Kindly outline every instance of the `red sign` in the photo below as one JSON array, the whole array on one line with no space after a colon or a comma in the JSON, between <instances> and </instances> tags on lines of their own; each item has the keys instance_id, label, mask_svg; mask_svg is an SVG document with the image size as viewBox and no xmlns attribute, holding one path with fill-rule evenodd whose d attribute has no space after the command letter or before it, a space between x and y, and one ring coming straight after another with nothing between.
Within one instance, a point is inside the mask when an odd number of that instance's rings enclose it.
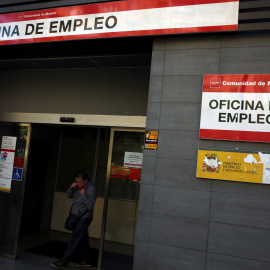
<instances>
[{"instance_id":1,"label":"red sign","mask_svg":"<svg viewBox=\"0 0 270 270\"><path fill-rule=\"evenodd\" d=\"M129 179L136 180L140 180L141 169L137 168L130 168Z\"/></svg>"},{"instance_id":2,"label":"red sign","mask_svg":"<svg viewBox=\"0 0 270 270\"><path fill-rule=\"evenodd\" d=\"M129 173L130 169L126 167L111 167L110 174L110 178L115 178L128 179L129 177Z\"/></svg>"},{"instance_id":3,"label":"red sign","mask_svg":"<svg viewBox=\"0 0 270 270\"><path fill-rule=\"evenodd\" d=\"M200 138L205 139L230 140L266 142L270 142L270 74L261 75L254 74L250 75L204 75L202 102L201 112L200 133Z\"/></svg>"},{"instance_id":4,"label":"red sign","mask_svg":"<svg viewBox=\"0 0 270 270\"><path fill-rule=\"evenodd\" d=\"M16 157L14 159L14 165L12 166L19 168L23 168L24 166L24 158Z\"/></svg>"},{"instance_id":5,"label":"red sign","mask_svg":"<svg viewBox=\"0 0 270 270\"><path fill-rule=\"evenodd\" d=\"M230 31L238 29L238 22L239 0L172 0L168 1L160 0L128 0L124 1L109 2L68 7L4 14L0 15L0 44L26 43L52 41L84 39L111 37L136 36L169 34L220 31Z\"/></svg>"}]
</instances>

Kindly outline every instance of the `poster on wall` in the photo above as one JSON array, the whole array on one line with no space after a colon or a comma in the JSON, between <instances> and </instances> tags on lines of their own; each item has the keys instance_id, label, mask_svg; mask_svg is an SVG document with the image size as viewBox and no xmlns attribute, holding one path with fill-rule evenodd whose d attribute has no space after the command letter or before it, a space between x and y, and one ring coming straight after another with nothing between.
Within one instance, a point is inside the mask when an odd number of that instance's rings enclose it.
<instances>
[{"instance_id":1,"label":"poster on wall","mask_svg":"<svg viewBox=\"0 0 270 270\"><path fill-rule=\"evenodd\" d=\"M200 138L203 139L230 140L243 141L270 142L270 74L264 74L262 75L254 74L248 75L204 75L202 101L201 110L200 133Z\"/></svg>"},{"instance_id":2,"label":"poster on wall","mask_svg":"<svg viewBox=\"0 0 270 270\"><path fill-rule=\"evenodd\" d=\"M198 151L197 168L197 172L196 177L201 178L235 181L265 184L270 184L270 153L262 152L238 151L228 150L206 149L200 148Z\"/></svg>"},{"instance_id":3,"label":"poster on wall","mask_svg":"<svg viewBox=\"0 0 270 270\"><path fill-rule=\"evenodd\" d=\"M143 154L144 153L132 152L125 152L124 159L124 166L127 167L138 168L142 168Z\"/></svg>"},{"instance_id":4,"label":"poster on wall","mask_svg":"<svg viewBox=\"0 0 270 270\"><path fill-rule=\"evenodd\" d=\"M177 0L163 1L165 0L127 0L125 1L114 1L84 5L29 11L5 14L0 14L0 44L10 44L54 41L67 40L90 39L113 37L142 36L185 33L228 31L234 31L238 29L239 0L191 0L187 1Z\"/></svg>"},{"instance_id":5,"label":"poster on wall","mask_svg":"<svg viewBox=\"0 0 270 270\"><path fill-rule=\"evenodd\" d=\"M143 148L148 149L157 150L158 140L158 131L146 131L145 136L145 147Z\"/></svg>"},{"instance_id":6,"label":"poster on wall","mask_svg":"<svg viewBox=\"0 0 270 270\"><path fill-rule=\"evenodd\" d=\"M13 176L13 166L15 154L16 145L17 137L3 136L2 139L1 150L0 171L0 191L10 192L11 185L11 181Z\"/></svg>"}]
</instances>

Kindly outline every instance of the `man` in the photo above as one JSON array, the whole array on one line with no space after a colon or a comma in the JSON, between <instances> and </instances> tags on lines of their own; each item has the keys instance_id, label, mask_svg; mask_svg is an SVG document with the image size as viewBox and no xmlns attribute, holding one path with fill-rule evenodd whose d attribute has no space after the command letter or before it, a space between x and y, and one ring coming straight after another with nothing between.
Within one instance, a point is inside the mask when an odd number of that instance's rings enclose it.
<instances>
[{"instance_id":1,"label":"man","mask_svg":"<svg viewBox=\"0 0 270 270\"><path fill-rule=\"evenodd\" d=\"M68 198L74 198L71 213L76 216L81 217L78 222L75 229L71 235L68 246L61 260L50 264L55 268L61 268L66 267L68 262L69 262L74 251L80 247L83 260L78 266L91 266L90 261L90 250L89 243L88 228L92 220L93 216L93 211L96 198L96 189L94 184L84 171L76 173L75 182L70 186L67 192Z\"/></svg>"}]
</instances>

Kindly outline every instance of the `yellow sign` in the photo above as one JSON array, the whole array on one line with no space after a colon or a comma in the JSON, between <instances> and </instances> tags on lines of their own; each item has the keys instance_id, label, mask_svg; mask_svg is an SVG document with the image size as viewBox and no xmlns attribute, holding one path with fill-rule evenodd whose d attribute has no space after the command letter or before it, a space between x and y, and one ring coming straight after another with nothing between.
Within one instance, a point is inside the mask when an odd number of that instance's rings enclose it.
<instances>
[{"instance_id":1,"label":"yellow sign","mask_svg":"<svg viewBox=\"0 0 270 270\"><path fill-rule=\"evenodd\" d=\"M256 183L270 184L270 153L253 152L231 151L232 152L227 151L206 149L199 149L198 152L197 168L197 172L196 176L199 178L204 178L225 180Z\"/></svg>"},{"instance_id":2,"label":"yellow sign","mask_svg":"<svg viewBox=\"0 0 270 270\"><path fill-rule=\"evenodd\" d=\"M158 137L158 131L146 131L145 136L145 149L151 149L155 150L157 149Z\"/></svg>"}]
</instances>

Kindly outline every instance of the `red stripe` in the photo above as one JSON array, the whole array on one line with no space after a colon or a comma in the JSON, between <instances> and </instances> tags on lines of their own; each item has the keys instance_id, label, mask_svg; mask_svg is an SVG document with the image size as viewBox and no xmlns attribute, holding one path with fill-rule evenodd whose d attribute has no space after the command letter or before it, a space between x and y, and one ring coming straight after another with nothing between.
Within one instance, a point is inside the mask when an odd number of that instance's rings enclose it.
<instances>
[{"instance_id":1,"label":"red stripe","mask_svg":"<svg viewBox=\"0 0 270 270\"><path fill-rule=\"evenodd\" d=\"M268 81L270 81L270 75L268 74L214 74L212 75L204 75L203 88L203 92L229 92L234 93L232 92L239 93L270 93L270 85L268 85ZM222 82L225 82L223 81L232 82L245 82L247 81L252 82L256 81L256 85L223 85ZM211 88L211 79L221 79L221 84L220 87L216 88ZM263 86L257 84L261 81L267 83Z\"/></svg>"},{"instance_id":2,"label":"red stripe","mask_svg":"<svg viewBox=\"0 0 270 270\"><path fill-rule=\"evenodd\" d=\"M205 139L226 140L247 141L266 142L270 142L270 133L268 132L263 132L243 131L222 130L220 130L201 129L200 132L200 138Z\"/></svg>"},{"instance_id":3,"label":"red stripe","mask_svg":"<svg viewBox=\"0 0 270 270\"><path fill-rule=\"evenodd\" d=\"M34 43L34 39L20 39L18 40L12 40L4 41L0 41L0 45L16 44L32 43Z\"/></svg>"},{"instance_id":4,"label":"red stripe","mask_svg":"<svg viewBox=\"0 0 270 270\"><path fill-rule=\"evenodd\" d=\"M180 28L162 29L152 30L130 31L120 32L108 33L88 34L82 35L60 36L54 37L34 38L34 42L40 42L59 41L67 40L90 39L94 39L112 37L138 36L155 35L169 34L184 33L193 33L204 32L227 31L232 31L238 29L238 25L227 25L225 26L220 26L202 27ZM0 41L0 45L20 43L31 43L33 42L26 39L22 39L20 40L16 40Z\"/></svg>"},{"instance_id":5,"label":"red stripe","mask_svg":"<svg viewBox=\"0 0 270 270\"><path fill-rule=\"evenodd\" d=\"M129 175L129 173L125 174L113 174L115 173L109 175L113 177L115 176L119 176L124 177Z\"/></svg>"},{"instance_id":6,"label":"red stripe","mask_svg":"<svg viewBox=\"0 0 270 270\"><path fill-rule=\"evenodd\" d=\"M5 149L1 149L2 152L15 152L15 150Z\"/></svg>"},{"instance_id":7,"label":"red stripe","mask_svg":"<svg viewBox=\"0 0 270 270\"><path fill-rule=\"evenodd\" d=\"M185 6L207 4L211 4L233 2L239 2L239 0L169 0L128 0L124 1L112 2L104 3L76 6L55 8L53 9L38 10L34 11L22 12L6 14L0 15L0 23L14 22L19 21L18 18L19 14L23 14L27 16L37 14L56 12L56 14L54 15L24 18L20 21L25 21L42 19L59 17L74 16L89 14L93 14L113 12L122 11L133 10L148 9L168 7L177 6Z\"/></svg>"},{"instance_id":8,"label":"red stripe","mask_svg":"<svg viewBox=\"0 0 270 270\"><path fill-rule=\"evenodd\" d=\"M128 179L128 175L123 177L119 176L110 175L110 178L117 178L124 179Z\"/></svg>"}]
</instances>

